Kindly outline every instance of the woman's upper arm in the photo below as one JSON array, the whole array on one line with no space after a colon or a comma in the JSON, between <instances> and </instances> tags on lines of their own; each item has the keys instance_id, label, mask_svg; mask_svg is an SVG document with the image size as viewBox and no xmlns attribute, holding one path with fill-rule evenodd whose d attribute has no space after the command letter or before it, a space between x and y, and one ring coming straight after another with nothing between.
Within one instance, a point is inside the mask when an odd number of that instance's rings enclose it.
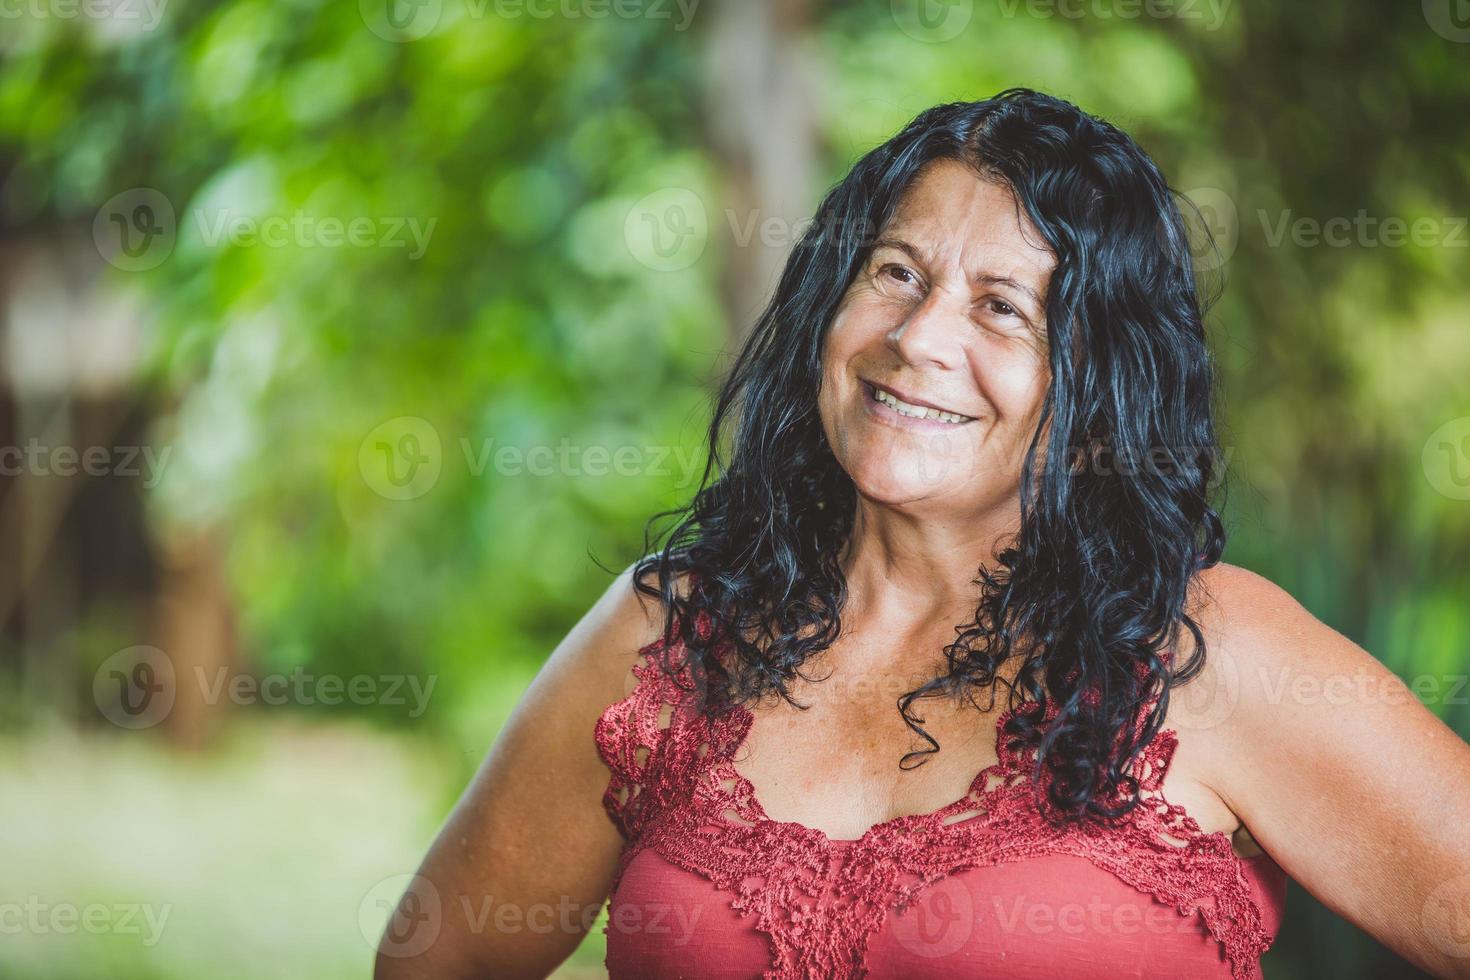
<instances>
[{"instance_id":1,"label":"woman's upper arm","mask_svg":"<svg viewBox=\"0 0 1470 980\"><path fill-rule=\"evenodd\" d=\"M1470 746L1424 706L1414 692L1373 656L1311 615L1287 593L1254 573L1233 569L1215 576L1218 602L1209 616L1219 623L1206 655L1215 661L1200 680L1221 686L1230 710L1216 714L1217 790L1263 846L1294 879L1325 904L1415 964L1437 976L1470 977L1470 934L1465 927L1470 901Z\"/></svg>"},{"instance_id":2,"label":"woman's upper arm","mask_svg":"<svg viewBox=\"0 0 1470 980\"><path fill-rule=\"evenodd\" d=\"M462 977L544 977L579 944L605 900L623 840L600 803L610 775L597 752L593 731L600 713L624 696L638 651L662 633L662 604L634 593L630 568L622 573L551 654L515 708L482 765L438 835L378 949L376 977L380 980Z\"/></svg>"}]
</instances>

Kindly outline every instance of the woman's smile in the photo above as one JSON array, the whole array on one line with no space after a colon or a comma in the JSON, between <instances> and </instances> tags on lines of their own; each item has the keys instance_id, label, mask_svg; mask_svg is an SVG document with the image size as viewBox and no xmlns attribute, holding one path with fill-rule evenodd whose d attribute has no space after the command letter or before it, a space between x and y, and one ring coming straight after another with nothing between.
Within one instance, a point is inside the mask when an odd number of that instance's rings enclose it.
<instances>
[{"instance_id":1,"label":"woman's smile","mask_svg":"<svg viewBox=\"0 0 1470 980\"><path fill-rule=\"evenodd\" d=\"M975 421L973 417L950 411L919 400L906 401L892 389L860 379L865 408L871 417L880 422L902 428L937 429L951 429Z\"/></svg>"}]
</instances>

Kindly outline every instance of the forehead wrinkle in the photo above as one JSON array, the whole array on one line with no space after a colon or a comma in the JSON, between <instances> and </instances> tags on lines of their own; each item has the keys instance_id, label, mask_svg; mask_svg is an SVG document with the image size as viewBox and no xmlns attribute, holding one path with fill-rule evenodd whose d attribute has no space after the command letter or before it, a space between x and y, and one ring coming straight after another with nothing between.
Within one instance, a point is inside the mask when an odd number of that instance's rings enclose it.
<instances>
[{"instance_id":1,"label":"forehead wrinkle","mask_svg":"<svg viewBox=\"0 0 1470 980\"><path fill-rule=\"evenodd\" d=\"M910 231L924 237L944 234L944 226L958 222L972 231L986 225L988 251L1002 253L994 256L982 273L996 273L1015 282L1017 277L1036 271L1044 284L1054 268L1056 254L1032 223L1017 193L1003 180L979 174L959 160L941 159L926 163L900 199L889 226L882 231L879 241L898 239L903 242ZM937 260L923 248L916 246L903 250L917 261ZM961 233L960 252L970 250ZM1001 213L1009 215L1015 223L1010 226ZM995 270L995 259L1008 268ZM1035 290L1029 295L1041 302Z\"/></svg>"}]
</instances>

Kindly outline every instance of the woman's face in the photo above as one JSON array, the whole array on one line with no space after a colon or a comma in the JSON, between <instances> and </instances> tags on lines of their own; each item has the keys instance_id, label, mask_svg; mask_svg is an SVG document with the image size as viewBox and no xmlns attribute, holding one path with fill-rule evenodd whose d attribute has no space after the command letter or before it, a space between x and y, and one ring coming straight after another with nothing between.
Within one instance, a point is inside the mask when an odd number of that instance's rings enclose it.
<instances>
[{"instance_id":1,"label":"woman's face","mask_svg":"<svg viewBox=\"0 0 1470 980\"><path fill-rule=\"evenodd\" d=\"M980 178L956 160L936 160L913 181L840 304L824 344L819 413L835 457L867 499L892 506L965 515L983 512L1016 498L1025 451L1038 420L1049 377L1044 302L1054 259L1038 232L1023 217L1009 188Z\"/></svg>"}]
</instances>

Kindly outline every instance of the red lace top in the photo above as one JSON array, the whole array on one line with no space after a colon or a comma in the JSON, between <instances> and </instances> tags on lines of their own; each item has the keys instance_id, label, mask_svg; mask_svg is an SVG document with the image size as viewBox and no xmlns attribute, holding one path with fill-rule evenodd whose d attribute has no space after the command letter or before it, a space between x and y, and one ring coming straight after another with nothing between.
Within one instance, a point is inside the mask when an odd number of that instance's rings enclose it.
<instances>
[{"instance_id":1,"label":"red lace top","mask_svg":"<svg viewBox=\"0 0 1470 980\"><path fill-rule=\"evenodd\" d=\"M659 640L641 650L632 692L606 709L594 727L598 751L612 773L602 804L625 839L608 902L606 965L611 978L860 978L864 977L1113 978L1125 977L1260 978L1259 957L1273 942L1283 913L1287 875L1267 854L1239 858L1225 832L1205 833L1183 809L1164 800L1161 788L1177 738L1171 730L1160 730L1136 762L1144 802L1116 825L1057 828L1047 822L1029 776L1035 752L1004 736L1004 723L1030 701L1001 714L996 723L999 762L978 773L965 797L928 814L904 816L874 825L857 840L837 840L805 825L770 819L732 761L754 719L741 705L713 721L699 709L687 665L675 685L654 660ZM700 636L708 637L708 617L699 617ZM668 653L677 665L683 644Z\"/></svg>"}]
</instances>

